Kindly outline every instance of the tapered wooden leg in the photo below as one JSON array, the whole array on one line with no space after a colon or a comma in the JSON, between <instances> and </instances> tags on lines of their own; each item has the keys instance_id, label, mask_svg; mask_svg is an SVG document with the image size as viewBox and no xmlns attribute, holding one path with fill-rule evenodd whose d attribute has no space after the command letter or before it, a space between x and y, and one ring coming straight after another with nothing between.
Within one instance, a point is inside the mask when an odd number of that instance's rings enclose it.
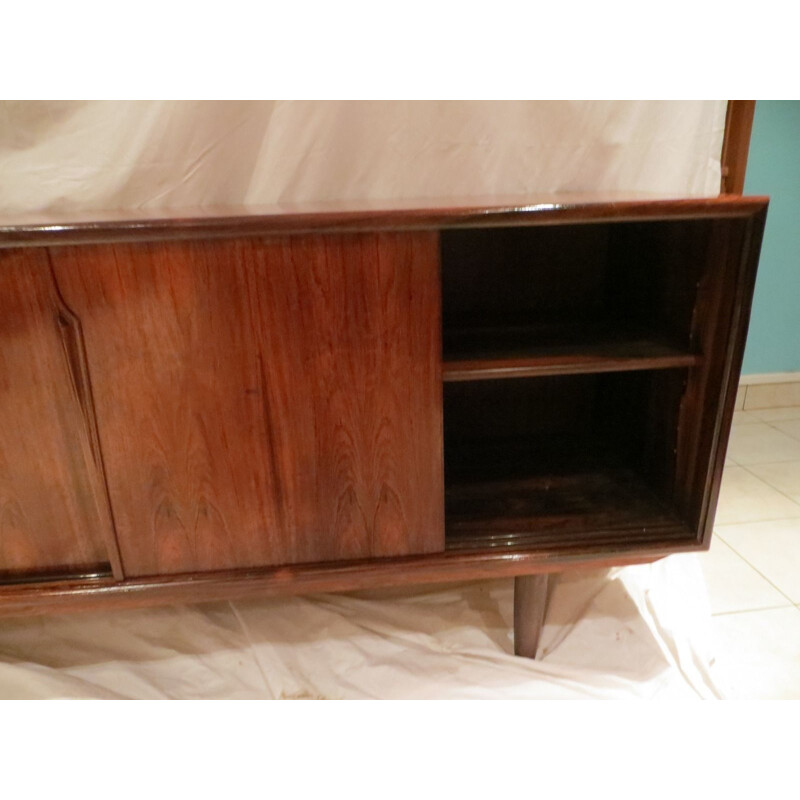
<instances>
[{"instance_id":1,"label":"tapered wooden leg","mask_svg":"<svg viewBox=\"0 0 800 800\"><path fill-rule=\"evenodd\" d=\"M544 623L546 608L548 580L548 574L540 575L520 576L515 578L514 593L514 644L515 654L523 657L535 658L541 633Z\"/></svg>"}]
</instances>

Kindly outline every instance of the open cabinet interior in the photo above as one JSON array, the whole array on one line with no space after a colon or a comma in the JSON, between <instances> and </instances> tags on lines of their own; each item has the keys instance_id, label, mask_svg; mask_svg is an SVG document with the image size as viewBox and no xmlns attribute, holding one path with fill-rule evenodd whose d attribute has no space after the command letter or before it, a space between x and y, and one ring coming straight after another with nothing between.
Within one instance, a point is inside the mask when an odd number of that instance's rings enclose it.
<instances>
[{"instance_id":1,"label":"open cabinet interior","mask_svg":"<svg viewBox=\"0 0 800 800\"><path fill-rule=\"evenodd\" d=\"M686 370L664 370L447 383L444 390L446 517L446 540L449 550L503 545L523 547L599 543L622 539L690 535L671 496L675 472L675 441L681 396L686 382Z\"/></svg>"},{"instance_id":2,"label":"open cabinet interior","mask_svg":"<svg viewBox=\"0 0 800 800\"><path fill-rule=\"evenodd\" d=\"M708 220L520 227L447 231L442 234L444 380L487 379L502 370L509 374L539 374L616 369L693 366L699 360L692 323L698 285L705 267L711 224Z\"/></svg>"},{"instance_id":3,"label":"open cabinet interior","mask_svg":"<svg viewBox=\"0 0 800 800\"><path fill-rule=\"evenodd\" d=\"M566 547L692 537L691 526L676 487L678 440L690 372L704 360L696 332L697 299L707 261L711 222L683 221L571 225L447 231L442 234L444 423L446 505L446 547L450 549Z\"/></svg>"}]
</instances>

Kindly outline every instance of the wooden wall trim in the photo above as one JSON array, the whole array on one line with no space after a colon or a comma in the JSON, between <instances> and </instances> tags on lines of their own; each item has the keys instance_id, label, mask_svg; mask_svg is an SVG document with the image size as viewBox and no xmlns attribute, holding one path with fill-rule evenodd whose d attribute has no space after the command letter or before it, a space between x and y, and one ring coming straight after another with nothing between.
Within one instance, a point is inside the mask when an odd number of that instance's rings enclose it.
<instances>
[{"instance_id":1,"label":"wooden wall trim","mask_svg":"<svg viewBox=\"0 0 800 800\"><path fill-rule=\"evenodd\" d=\"M749 148L756 101L752 100L732 100L728 102L721 160L721 193L739 195L743 194Z\"/></svg>"}]
</instances>

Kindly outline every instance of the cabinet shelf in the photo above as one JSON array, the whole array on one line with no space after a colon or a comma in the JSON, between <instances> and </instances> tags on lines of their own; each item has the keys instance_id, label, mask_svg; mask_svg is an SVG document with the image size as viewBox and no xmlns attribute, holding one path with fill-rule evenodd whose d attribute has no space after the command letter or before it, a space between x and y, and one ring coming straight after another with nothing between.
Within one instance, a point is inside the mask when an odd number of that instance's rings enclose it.
<instances>
[{"instance_id":1,"label":"cabinet shelf","mask_svg":"<svg viewBox=\"0 0 800 800\"><path fill-rule=\"evenodd\" d=\"M454 460L479 465L474 473L456 472L449 477L446 494L446 541L448 550L478 550L490 548L523 549L544 549L580 546L630 544L635 541L692 539L692 533L673 508L658 496L636 469L599 457L600 450L590 453L574 450L556 461L546 458L531 471L531 462L511 464L500 461L501 449L495 445L473 450L467 457L463 452Z\"/></svg>"},{"instance_id":2,"label":"cabinet shelf","mask_svg":"<svg viewBox=\"0 0 800 800\"><path fill-rule=\"evenodd\" d=\"M693 367L699 364L703 358L700 354L688 352L658 338L644 335L632 336L608 335L593 336L582 341L570 341L551 344L533 344L526 331L511 329L473 330L447 332L444 345L443 380L448 382L573 374L579 374Z\"/></svg>"},{"instance_id":3,"label":"cabinet shelf","mask_svg":"<svg viewBox=\"0 0 800 800\"><path fill-rule=\"evenodd\" d=\"M714 247L713 229L702 220L447 231L442 237L442 361L445 469L445 549L460 552L494 550L552 552L584 547L626 548L635 543L669 542L677 546L697 541L695 516L678 487L685 474L693 384L715 358L703 329L708 307L708 254Z\"/></svg>"},{"instance_id":4,"label":"cabinet shelf","mask_svg":"<svg viewBox=\"0 0 800 800\"><path fill-rule=\"evenodd\" d=\"M447 549L522 548L543 549L664 539L692 539L686 519L672 496L676 424L686 371L654 369L604 374L560 375L509 380L454 382L445 385L445 520Z\"/></svg>"}]
</instances>

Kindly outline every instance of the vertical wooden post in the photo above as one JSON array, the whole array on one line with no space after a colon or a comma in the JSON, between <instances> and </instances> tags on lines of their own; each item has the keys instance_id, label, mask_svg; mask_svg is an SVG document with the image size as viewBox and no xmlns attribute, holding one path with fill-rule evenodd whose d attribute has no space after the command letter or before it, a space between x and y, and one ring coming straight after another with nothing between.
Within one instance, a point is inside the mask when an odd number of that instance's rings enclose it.
<instances>
[{"instance_id":1,"label":"vertical wooden post","mask_svg":"<svg viewBox=\"0 0 800 800\"><path fill-rule=\"evenodd\" d=\"M721 158L721 168L722 178L720 191L724 194L742 194L744 189L745 175L755 108L755 100L732 100L728 102L724 137Z\"/></svg>"},{"instance_id":2,"label":"vertical wooden post","mask_svg":"<svg viewBox=\"0 0 800 800\"><path fill-rule=\"evenodd\" d=\"M514 642L515 654L535 659L546 611L548 580L549 576L545 574L520 576L515 578L514 595Z\"/></svg>"}]
</instances>

